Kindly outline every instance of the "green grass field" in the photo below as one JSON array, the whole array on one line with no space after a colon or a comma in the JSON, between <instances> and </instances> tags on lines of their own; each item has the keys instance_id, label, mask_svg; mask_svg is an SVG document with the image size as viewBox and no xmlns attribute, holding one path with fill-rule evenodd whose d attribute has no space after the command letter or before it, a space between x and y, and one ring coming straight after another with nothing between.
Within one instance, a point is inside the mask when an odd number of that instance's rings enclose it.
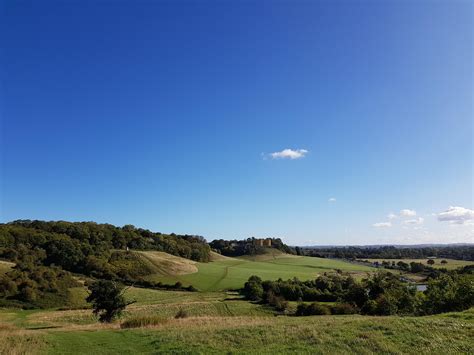
<instances>
[{"instance_id":1,"label":"green grass field","mask_svg":"<svg viewBox=\"0 0 474 355\"><path fill-rule=\"evenodd\" d=\"M277 254L264 255L256 257L234 258L223 258L207 263L196 263L198 271L194 273L175 275L170 275L156 274L148 277L154 281L161 281L165 283L174 283L179 281L186 285L192 285L202 291L216 291L241 288L251 275L259 275L262 279L275 280L279 278L286 279L297 277L302 280L311 279L325 272L333 272L337 269L352 273L357 276L364 275L368 272L374 271L375 269L367 266L350 263L338 260L290 255L286 254L276 253ZM148 252L150 255L154 252Z\"/></svg>"},{"instance_id":2,"label":"green grass field","mask_svg":"<svg viewBox=\"0 0 474 355\"><path fill-rule=\"evenodd\" d=\"M442 258L438 259L434 259L435 263L431 266L435 268L445 268L450 270L469 265L474 265L474 262L470 261L457 260L451 259L445 259ZM390 262L394 261L396 263L402 261L406 263L415 262L421 263L425 265L430 265L426 262L429 260L425 258L426 259L362 259L371 262L377 262L381 263L384 261ZM448 264L441 264L441 260L446 260Z\"/></svg>"},{"instance_id":3,"label":"green grass field","mask_svg":"<svg viewBox=\"0 0 474 355\"><path fill-rule=\"evenodd\" d=\"M373 317L354 315L348 316L276 317L264 312L257 315L241 315L247 312L240 307L245 303L237 303L238 314L231 316L225 311L209 315L203 314L182 319L169 318L157 326L134 329L120 329L119 323L104 325L97 324L92 317L85 319L74 315L75 311L32 311L0 312L0 345L2 354L123 354L168 353L204 354L215 353L240 353L244 354L297 353L325 354L346 353L372 354L379 353L395 354L410 353L464 354L471 353L474 343L472 335L474 331L474 308L468 311L427 317ZM213 293L200 300L193 298L198 296L182 296L178 304L198 302L210 303L221 302L225 303L238 302L222 300L223 293ZM174 304L177 295L173 293L163 298L164 308ZM125 317L133 317L138 310L138 306L129 311ZM209 309L201 305L196 308ZM159 297L166 296L158 293Z\"/></svg>"}]
</instances>

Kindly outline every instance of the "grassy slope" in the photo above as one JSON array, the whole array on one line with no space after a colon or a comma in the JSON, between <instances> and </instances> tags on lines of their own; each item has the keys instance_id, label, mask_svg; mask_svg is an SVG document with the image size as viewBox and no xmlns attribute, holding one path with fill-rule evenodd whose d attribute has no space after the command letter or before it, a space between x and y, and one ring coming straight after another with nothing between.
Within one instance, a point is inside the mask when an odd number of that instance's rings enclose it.
<instances>
[{"instance_id":1,"label":"grassy slope","mask_svg":"<svg viewBox=\"0 0 474 355\"><path fill-rule=\"evenodd\" d=\"M474 265L474 262L470 261L457 260L451 259L444 259L449 263L445 264L441 264L442 257L439 259L435 259L435 264L430 266L437 268L445 268L449 270L458 268L459 267L463 267L469 265ZM417 262L421 263L425 265L430 265L426 263L428 259L423 259L362 259L367 260L371 262L377 262L382 263L383 261L387 261L391 263L394 260L396 264L399 260L407 263L413 262Z\"/></svg>"},{"instance_id":2,"label":"grassy slope","mask_svg":"<svg viewBox=\"0 0 474 355\"><path fill-rule=\"evenodd\" d=\"M325 272L330 272L338 269L359 274L372 271L375 269L362 265L353 264L338 260L319 258L296 256L278 253L253 257L231 258L217 258L213 261L208 263L195 263L198 269L197 273L181 275L170 275L156 274L149 278L155 281L162 281L166 283L173 283L179 281L186 285L191 285L203 291L214 291L241 288L251 275L257 275L265 279L271 279L275 280L279 278L286 279L297 277L303 280L314 278L318 274Z\"/></svg>"},{"instance_id":3,"label":"grassy slope","mask_svg":"<svg viewBox=\"0 0 474 355\"><path fill-rule=\"evenodd\" d=\"M194 261L169 254L168 253L152 251L135 251L140 257L141 255L142 260L152 265L152 270L159 274L164 275L177 275L193 273L198 271Z\"/></svg>"}]
</instances>

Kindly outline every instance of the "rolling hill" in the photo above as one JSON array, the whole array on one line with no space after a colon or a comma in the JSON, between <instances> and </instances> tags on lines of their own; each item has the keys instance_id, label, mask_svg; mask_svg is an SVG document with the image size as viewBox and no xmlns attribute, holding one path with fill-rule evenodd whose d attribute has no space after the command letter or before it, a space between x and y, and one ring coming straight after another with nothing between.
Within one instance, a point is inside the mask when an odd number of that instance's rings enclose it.
<instances>
[{"instance_id":1,"label":"rolling hill","mask_svg":"<svg viewBox=\"0 0 474 355\"><path fill-rule=\"evenodd\" d=\"M241 288L251 275L257 275L264 279L289 279L296 277L305 280L315 278L318 274L340 270L352 273L357 276L376 270L367 266L354 264L338 260L291 255L272 249L268 253L256 256L226 257L215 253L211 254L211 262L205 263L196 262L161 252L147 251L135 251L150 264L155 272L145 277L151 281L159 281L170 284L180 281L183 285L191 285L202 291L217 291Z\"/></svg>"}]
</instances>

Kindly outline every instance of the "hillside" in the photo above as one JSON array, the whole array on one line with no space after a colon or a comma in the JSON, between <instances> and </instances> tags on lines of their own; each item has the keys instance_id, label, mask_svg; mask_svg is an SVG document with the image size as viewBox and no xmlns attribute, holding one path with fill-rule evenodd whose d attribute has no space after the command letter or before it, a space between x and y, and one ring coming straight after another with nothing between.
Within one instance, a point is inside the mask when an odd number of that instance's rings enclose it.
<instances>
[{"instance_id":1,"label":"hillside","mask_svg":"<svg viewBox=\"0 0 474 355\"><path fill-rule=\"evenodd\" d=\"M172 255L164 252L148 251L136 251L132 252L135 253L152 265L155 274L159 274L165 276L174 276L188 274L198 272L198 268L196 266L196 262L191 260Z\"/></svg>"},{"instance_id":2,"label":"hillside","mask_svg":"<svg viewBox=\"0 0 474 355\"><path fill-rule=\"evenodd\" d=\"M251 275L257 275L264 279L277 280L278 278L289 279L297 277L303 280L312 279L319 274L340 270L348 272L358 277L377 270L364 265L353 264L344 261L320 258L299 256L286 254L279 251L272 251L265 254L254 256L230 257L214 256L215 260L207 263L196 262L193 266L197 267L197 272L177 273L171 270L166 270L153 275L147 276L147 279L171 284L179 281L185 285L191 285L202 291L216 291L241 288ZM163 265L164 260L157 254L154 261Z\"/></svg>"}]
</instances>

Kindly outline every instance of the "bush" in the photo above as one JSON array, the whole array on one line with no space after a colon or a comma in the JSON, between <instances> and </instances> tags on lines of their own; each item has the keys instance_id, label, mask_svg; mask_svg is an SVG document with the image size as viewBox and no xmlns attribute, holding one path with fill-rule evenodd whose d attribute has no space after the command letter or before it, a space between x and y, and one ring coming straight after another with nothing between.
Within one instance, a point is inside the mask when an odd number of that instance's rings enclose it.
<instances>
[{"instance_id":1,"label":"bush","mask_svg":"<svg viewBox=\"0 0 474 355\"><path fill-rule=\"evenodd\" d=\"M263 297L264 293L264 290L262 285L262 281L259 277L255 276L251 276L247 282L246 282L242 291L246 298L253 301L261 301Z\"/></svg>"},{"instance_id":2,"label":"bush","mask_svg":"<svg viewBox=\"0 0 474 355\"><path fill-rule=\"evenodd\" d=\"M324 306L316 302L309 304L302 303L297 306L297 309L295 315L298 316L302 316L321 315L327 315L331 314L330 309L326 306Z\"/></svg>"},{"instance_id":3,"label":"bush","mask_svg":"<svg viewBox=\"0 0 474 355\"><path fill-rule=\"evenodd\" d=\"M281 312L285 311L288 307L288 303L283 297L279 296L275 296L273 292L271 290L269 291L268 291L266 295L266 299L269 305L273 306L276 310Z\"/></svg>"},{"instance_id":4,"label":"bush","mask_svg":"<svg viewBox=\"0 0 474 355\"><path fill-rule=\"evenodd\" d=\"M332 314L336 315L351 314L357 314L359 311L359 309L352 305L347 303L339 303L330 307L331 313Z\"/></svg>"},{"instance_id":5,"label":"bush","mask_svg":"<svg viewBox=\"0 0 474 355\"><path fill-rule=\"evenodd\" d=\"M188 316L188 312L183 309L181 307L175 316L175 319L187 318Z\"/></svg>"}]
</instances>

